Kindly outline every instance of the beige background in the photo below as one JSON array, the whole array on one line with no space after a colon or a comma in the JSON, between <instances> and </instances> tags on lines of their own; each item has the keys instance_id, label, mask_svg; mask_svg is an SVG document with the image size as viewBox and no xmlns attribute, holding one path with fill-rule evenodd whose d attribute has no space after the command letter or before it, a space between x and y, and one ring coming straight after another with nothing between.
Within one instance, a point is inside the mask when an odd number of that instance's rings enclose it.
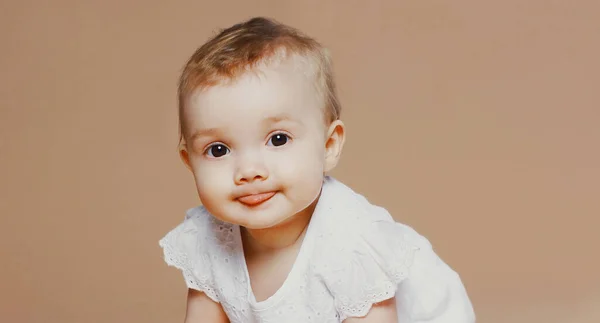
<instances>
[{"instance_id":1,"label":"beige background","mask_svg":"<svg viewBox=\"0 0 600 323\"><path fill-rule=\"evenodd\" d=\"M487 1L176 1L2 1L0 5L0 322L181 322L184 312L184 283L179 273L163 263L157 240L183 218L184 211L197 203L193 182L176 153L177 132L175 90L178 73L189 54L217 29L256 15L270 16L297 27L318 38L332 49L349 138L336 176L430 238L440 255L462 275L481 323L600 322L600 236L597 228L600 223L600 2L535 0Z\"/></svg>"}]
</instances>

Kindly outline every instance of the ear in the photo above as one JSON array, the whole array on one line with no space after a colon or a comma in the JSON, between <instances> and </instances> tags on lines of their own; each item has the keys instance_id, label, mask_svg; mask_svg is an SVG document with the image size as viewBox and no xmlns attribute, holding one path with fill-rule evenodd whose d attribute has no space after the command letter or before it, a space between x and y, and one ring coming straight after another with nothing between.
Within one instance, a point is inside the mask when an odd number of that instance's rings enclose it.
<instances>
[{"instance_id":1,"label":"ear","mask_svg":"<svg viewBox=\"0 0 600 323\"><path fill-rule=\"evenodd\" d=\"M327 172L332 170L337 164L340 158L345 140L345 126L341 120L334 120L330 125L327 131L327 135L325 145L325 164L324 171Z\"/></svg>"},{"instance_id":2,"label":"ear","mask_svg":"<svg viewBox=\"0 0 600 323\"><path fill-rule=\"evenodd\" d=\"M179 148L179 153L180 157L186 166L191 172L192 170L191 163L189 157L189 156L185 142L182 140L179 145L178 150Z\"/></svg>"}]
</instances>

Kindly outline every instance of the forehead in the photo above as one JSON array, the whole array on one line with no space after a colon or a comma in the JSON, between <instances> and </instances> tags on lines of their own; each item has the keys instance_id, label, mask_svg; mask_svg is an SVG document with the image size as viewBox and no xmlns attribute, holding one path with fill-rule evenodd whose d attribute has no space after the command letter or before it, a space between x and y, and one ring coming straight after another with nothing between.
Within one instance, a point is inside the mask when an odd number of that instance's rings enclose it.
<instances>
[{"instance_id":1,"label":"forehead","mask_svg":"<svg viewBox=\"0 0 600 323\"><path fill-rule=\"evenodd\" d=\"M278 115L285 115L303 122L322 121L324 112L322 96L320 95L315 81L314 68L300 58L290 58L275 63L265 64L245 73L234 81L210 87L194 93L189 97L183 115L187 128L191 131L198 128L224 126L241 121L247 124Z\"/></svg>"}]
</instances>

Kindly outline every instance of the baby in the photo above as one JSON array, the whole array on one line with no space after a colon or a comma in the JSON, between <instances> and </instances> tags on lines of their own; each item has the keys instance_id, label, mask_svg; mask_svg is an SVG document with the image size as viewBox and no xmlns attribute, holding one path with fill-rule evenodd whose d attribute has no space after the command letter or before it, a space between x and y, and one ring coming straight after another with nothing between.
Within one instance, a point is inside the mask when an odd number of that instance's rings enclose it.
<instances>
[{"instance_id":1,"label":"baby","mask_svg":"<svg viewBox=\"0 0 600 323\"><path fill-rule=\"evenodd\" d=\"M326 174L338 164L347 132L340 118L340 105L336 94L330 58L326 50L316 41L293 28L269 19L254 18L224 30L200 47L186 64L179 83L180 156L194 177L201 206L189 210L184 220L160 241L166 262L182 270L188 289L185 323L206 322L392 322L467 323L476 322L472 306L459 276L436 255L428 241L408 226L395 222L385 209L371 204L362 196Z\"/></svg>"}]
</instances>

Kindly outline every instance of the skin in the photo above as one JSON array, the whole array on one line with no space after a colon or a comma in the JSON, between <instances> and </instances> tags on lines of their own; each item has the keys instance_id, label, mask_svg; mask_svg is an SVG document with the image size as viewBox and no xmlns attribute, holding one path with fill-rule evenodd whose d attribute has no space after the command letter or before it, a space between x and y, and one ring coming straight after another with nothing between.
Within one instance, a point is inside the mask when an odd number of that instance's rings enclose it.
<instances>
[{"instance_id":1,"label":"skin","mask_svg":"<svg viewBox=\"0 0 600 323\"><path fill-rule=\"evenodd\" d=\"M213 216L227 222L240 225L247 266L253 291L258 302L267 298L282 285L294 262L320 193L324 174L334 168L339 160L345 138L345 128L341 120L325 123L322 96L315 90L313 77L299 71L307 68L303 60L292 57L260 68L255 72L248 72L232 83L214 86L195 93L188 98L183 117L185 124L185 144L179 149L182 159L194 176L199 197L202 203ZM189 290L186 323L205 322L227 322L227 318L220 305L214 302L201 292ZM345 322L396 322L395 302L385 302L374 307L365 318L351 318Z\"/></svg>"}]
</instances>

